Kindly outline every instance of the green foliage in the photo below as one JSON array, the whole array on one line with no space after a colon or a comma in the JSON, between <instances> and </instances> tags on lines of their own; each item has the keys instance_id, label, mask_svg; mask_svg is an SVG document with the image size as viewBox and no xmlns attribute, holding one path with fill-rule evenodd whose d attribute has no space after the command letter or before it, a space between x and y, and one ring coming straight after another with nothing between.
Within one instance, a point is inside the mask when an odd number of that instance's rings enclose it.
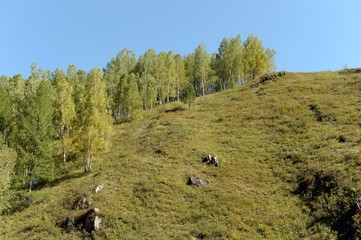
<instances>
[{"instance_id":1,"label":"green foliage","mask_svg":"<svg viewBox=\"0 0 361 240\"><path fill-rule=\"evenodd\" d=\"M219 84L218 88L222 89L226 89L235 87L236 83L241 79L241 72L242 74L244 60L243 59L243 49L240 35L236 36L238 37L224 38L222 41L219 48L218 53L214 59L214 64L213 68L215 69L220 80L218 84Z\"/></svg>"},{"instance_id":2,"label":"green foliage","mask_svg":"<svg viewBox=\"0 0 361 240\"><path fill-rule=\"evenodd\" d=\"M117 58L112 58L110 62L108 63L104 78L107 84L107 91L110 98L111 104L111 108L112 114L115 119L119 118L119 116L123 110L121 105L119 102L119 96L123 96L126 83L123 76L126 74L132 73L135 69L137 63L135 55L133 51L126 49L121 50L116 57Z\"/></svg>"},{"instance_id":3,"label":"green foliage","mask_svg":"<svg viewBox=\"0 0 361 240\"><path fill-rule=\"evenodd\" d=\"M139 94L138 90L137 79L136 77L133 73L129 75L126 74L124 77L125 86L124 88L124 92L123 96L118 97L121 99L124 112L125 120L128 121L132 117L136 110L140 109L141 107L141 103Z\"/></svg>"},{"instance_id":4,"label":"green foliage","mask_svg":"<svg viewBox=\"0 0 361 240\"><path fill-rule=\"evenodd\" d=\"M180 98L180 91L186 86L187 82L185 64L183 58L178 54L176 55L175 56L175 79L175 84L176 98L179 102Z\"/></svg>"},{"instance_id":5,"label":"green foliage","mask_svg":"<svg viewBox=\"0 0 361 240\"><path fill-rule=\"evenodd\" d=\"M140 56L139 60L137 64L137 73L139 74L138 83L139 94L141 98L143 107L144 110L151 108L156 104L157 98L156 72L156 54L153 49L149 49L144 55Z\"/></svg>"},{"instance_id":6,"label":"green foliage","mask_svg":"<svg viewBox=\"0 0 361 240\"><path fill-rule=\"evenodd\" d=\"M195 54L193 53L189 53L191 54L187 54L184 58L185 70L185 74L188 82L192 82L195 78L194 73L194 60Z\"/></svg>"},{"instance_id":7,"label":"green foliage","mask_svg":"<svg viewBox=\"0 0 361 240\"><path fill-rule=\"evenodd\" d=\"M55 90L55 94L56 96L54 102L54 115L55 127L57 130L58 136L61 141L62 149L63 161L66 162L68 152L71 147L72 143L70 136L70 132L72 128L75 117L75 105L73 99L73 92L72 88L70 84L67 80L64 72L58 69L57 69L54 76L53 83Z\"/></svg>"},{"instance_id":8,"label":"green foliage","mask_svg":"<svg viewBox=\"0 0 361 240\"><path fill-rule=\"evenodd\" d=\"M194 79L192 79L193 84L195 89L198 96L203 95L205 95L208 91L209 86L211 85L210 80L210 74L211 70L210 65L210 58L206 50L205 44L201 43L195 50L194 57L193 71L194 71L193 75Z\"/></svg>"},{"instance_id":9,"label":"green foliage","mask_svg":"<svg viewBox=\"0 0 361 240\"><path fill-rule=\"evenodd\" d=\"M20 212L24 210L30 206L32 202L31 196L29 193L22 191L5 191L2 195L2 200L4 200L3 204L0 209L0 215L9 215L13 214L17 212Z\"/></svg>"},{"instance_id":10,"label":"green foliage","mask_svg":"<svg viewBox=\"0 0 361 240\"><path fill-rule=\"evenodd\" d=\"M0 83L0 131L3 135L5 139L8 139L8 130L9 132L8 126L10 125L11 115L11 100L9 95L6 91L3 84Z\"/></svg>"},{"instance_id":11,"label":"green foliage","mask_svg":"<svg viewBox=\"0 0 361 240\"><path fill-rule=\"evenodd\" d=\"M53 112L52 97L52 89L50 83L46 80L40 80L39 75L32 75L25 85L24 96L22 99L15 99L16 109L14 119L14 130L10 139L10 145L16 149L18 154L18 160L16 168L17 185L27 188L31 191L35 187L42 185L46 181L53 177L53 167L51 160L54 148L52 140L54 135L54 131L52 123Z\"/></svg>"},{"instance_id":12,"label":"green foliage","mask_svg":"<svg viewBox=\"0 0 361 240\"><path fill-rule=\"evenodd\" d=\"M83 104L81 114L77 116L80 123L76 132L76 140L83 155L84 172L91 172L92 162L97 156L101 152L109 149L110 145L107 139L111 130L111 122L110 115L107 108L108 104L108 98L106 92L106 84L103 78L103 74L101 69L92 69L88 74L85 88Z\"/></svg>"},{"instance_id":13,"label":"green foliage","mask_svg":"<svg viewBox=\"0 0 361 240\"><path fill-rule=\"evenodd\" d=\"M250 35L244 43L242 43L240 35L236 37L224 38L221 42L217 53L213 54L211 63L212 69L216 72L218 79L215 86L217 90L221 90L233 88L238 84L242 84L249 80L253 80L265 73L276 70L275 59L276 52L272 49L265 49L263 46L261 41L254 35Z\"/></svg>"},{"instance_id":14,"label":"green foliage","mask_svg":"<svg viewBox=\"0 0 361 240\"><path fill-rule=\"evenodd\" d=\"M250 35L247 39L244 44L243 58L244 64L243 71L246 79L252 79L252 80L268 71L271 64L268 63L269 57L273 56L273 52L266 52L261 42L256 36ZM273 68L273 62L272 65Z\"/></svg>"},{"instance_id":15,"label":"green foliage","mask_svg":"<svg viewBox=\"0 0 361 240\"><path fill-rule=\"evenodd\" d=\"M8 200L7 198L6 200L6 192L10 186L14 171L14 169L16 162L16 154L13 150L8 148L4 143L2 139L0 137L0 214L4 209Z\"/></svg>"},{"instance_id":16,"label":"green foliage","mask_svg":"<svg viewBox=\"0 0 361 240\"><path fill-rule=\"evenodd\" d=\"M141 108L141 103L138 88L138 82L137 78L134 73L128 75L126 72L120 79L117 88L117 94L115 97L114 103L118 112L117 116L119 116L115 119L118 123L122 120L129 121L132 116L136 110Z\"/></svg>"},{"instance_id":17,"label":"green foliage","mask_svg":"<svg viewBox=\"0 0 361 240\"><path fill-rule=\"evenodd\" d=\"M183 90L181 96L181 101L187 104L189 109L191 108L191 104L195 101L196 97L196 92L192 84L188 84Z\"/></svg>"},{"instance_id":18,"label":"green foliage","mask_svg":"<svg viewBox=\"0 0 361 240\"><path fill-rule=\"evenodd\" d=\"M162 51L157 55L155 63L155 77L157 89L157 100L160 106L161 105L163 104L166 98L167 88L167 84L168 70L166 65L167 57L167 53Z\"/></svg>"},{"instance_id":19,"label":"green foliage","mask_svg":"<svg viewBox=\"0 0 361 240\"><path fill-rule=\"evenodd\" d=\"M170 51L167 53L166 62L165 64L167 69L166 86L167 95L166 100L168 104L170 101L170 99L175 99L176 93L176 73L177 75L176 69L177 71L176 66L175 57L173 51Z\"/></svg>"}]
</instances>

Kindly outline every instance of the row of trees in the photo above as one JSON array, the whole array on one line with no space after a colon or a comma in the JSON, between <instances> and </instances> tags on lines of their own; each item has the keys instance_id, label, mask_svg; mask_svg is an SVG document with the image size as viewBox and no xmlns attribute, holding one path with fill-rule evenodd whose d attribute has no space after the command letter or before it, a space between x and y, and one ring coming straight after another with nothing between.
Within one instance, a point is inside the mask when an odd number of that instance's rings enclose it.
<instances>
[{"instance_id":1,"label":"row of trees","mask_svg":"<svg viewBox=\"0 0 361 240\"><path fill-rule=\"evenodd\" d=\"M38 70L33 64L30 76L25 80L20 74L12 77L1 76L0 91L0 131L3 138L0 142L0 157L0 163L8 161L2 170L4 178L0 183L8 186L12 177L13 187L32 189L54 177L57 173L58 166L72 158L82 157L85 173L91 170L92 162L99 152L105 150L110 146L107 140L111 131L112 122L111 115L116 122L131 120L136 111L149 109L168 102L181 100L184 95L188 95L186 101L189 105L195 94L199 96L231 88L254 78L275 68L274 50L264 48L260 40L251 34L244 43L239 36L223 39L217 52L210 55L202 42L190 55L182 56L171 51L157 53L151 48L137 59L134 52L124 49L108 63L105 69L94 68L88 74L82 70L77 70L75 65L70 65L66 72L57 68L54 72Z\"/></svg>"},{"instance_id":2,"label":"row of trees","mask_svg":"<svg viewBox=\"0 0 361 240\"><path fill-rule=\"evenodd\" d=\"M117 56L110 61L104 70L108 93L111 100L111 107L112 115L117 121L119 118L127 120L131 117L135 109L139 108L148 109L168 102L180 100L182 91L189 83L193 86L197 96L208 94L214 92L232 88L237 85L253 79L267 72L275 70L275 51L271 49L265 49L260 41L256 36L250 35L245 42L242 43L240 35L236 37L226 38L223 39L217 52L211 55L207 52L206 47L202 42L193 52L183 57L178 54L174 54L173 51L156 53L153 49L149 49L137 59L135 53L127 49L122 50Z\"/></svg>"}]
</instances>

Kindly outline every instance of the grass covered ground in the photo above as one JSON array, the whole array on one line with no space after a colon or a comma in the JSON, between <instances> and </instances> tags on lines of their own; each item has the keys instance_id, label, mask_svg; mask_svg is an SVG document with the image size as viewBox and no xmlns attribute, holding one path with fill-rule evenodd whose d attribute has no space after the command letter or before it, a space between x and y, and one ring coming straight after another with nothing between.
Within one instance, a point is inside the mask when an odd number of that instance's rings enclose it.
<instances>
[{"instance_id":1,"label":"grass covered ground","mask_svg":"<svg viewBox=\"0 0 361 240\"><path fill-rule=\"evenodd\" d=\"M316 73L288 73L283 77L262 83L257 80L227 91L198 98L189 110L182 103L173 103L144 112L134 121L115 126L112 150L94 162L94 171L84 177L80 169L72 172L62 179L42 189L28 194L28 207L14 214L1 216L0 239L81 239L81 233L76 231L68 233L58 226L69 216L75 218L87 210L72 208L78 197L85 196L92 202L92 207L99 207L102 217L102 229L94 235L96 239L342 239L357 236L359 218L356 201L361 187L360 171L361 167L360 143L361 139L361 77L359 73L320 72ZM201 160L208 152L219 157L221 167L205 166ZM209 184L202 188L186 185L190 176L199 176L208 180ZM93 188L99 184L103 184L105 189L94 195Z\"/></svg>"}]
</instances>

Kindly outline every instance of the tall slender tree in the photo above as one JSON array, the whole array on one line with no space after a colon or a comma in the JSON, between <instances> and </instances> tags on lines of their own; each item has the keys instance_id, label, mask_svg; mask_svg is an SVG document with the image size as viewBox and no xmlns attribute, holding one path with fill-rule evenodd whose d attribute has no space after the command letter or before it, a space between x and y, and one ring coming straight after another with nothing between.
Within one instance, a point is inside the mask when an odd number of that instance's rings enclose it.
<instances>
[{"instance_id":1,"label":"tall slender tree","mask_svg":"<svg viewBox=\"0 0 361 240\"><path fill-rule=\"evenodd\" d=\"M157 55L156 62L156 73L155 75L157 87L157 97L159 105L161 105L163 104L165 99L166 99L167 90L166 86L167 80L167 68L166 64L167 54L166 52L161 52Z\"/></svg>"},{"instance_id":2,"label":"tall slender tree","mask_svg":"<svg viewBox=\"0 0 361 240\"><path fill-rule=\"evenodd\" d=\"M70 132L72 128L75 117L75 105L72 97L73 91L72 87L67 80L65 73L61 70L57 69L53 80L53 84L55 89L55 93L56 97L54 103L54 117L56 129L57 129L58 135L61 140L62 149L63 161L66 162L68 149L72 145L70 136Z\"/></svg>"},{"instance_id":3,"label":"tall slender tree","mask_svg":"<svg viewBox=\"0 0 361 240\"><path fill-rule=\"evenodd\" d=\"M144 55L140 56L137 66L137 74L139 75L138 80L138 87L143 107L145 110L154 106L157 100L157 95L156 72L156 61L157 55L153 49L148 49Z\"/></svg>"},{"instance_id":4,"label":"tall slender tree","mask_svg":"<svg viewBox=\"0 0 361 240\"><path fill-rule=\"evenodd\" d=\"M243 59L242 52L243 49L240 35L237 35L237 37L225 38L222 40L217 55L213 57L213 61L212 65L217 74L219 81L220 86L217 88L222 89L226 89L234 87L236 84L236 82L241 80L242 70L243 65L242 64Z\"/></svg>"},{"instance_id":5,"label":"tall slender tree","mask_svg":"<svg viewBox=\"0 0 361 240\"><path fill-rule=\"evenodd\" d=\"M50 161L53 154L53 142L54 132L52 122L53 113L52 96L52 89L48 80L39 80L38 88L34 89L34 83L38 82L30 79L26 81L25 92L25 97L20 103L19 113L17 114L16 129L13 134L13 144L18 153L17 170L18 184L22 183L22 186L27 188L30 191L42 182L45 182L53 177L53 163ZM30 76L34 78L39 76Z\"/></svg>"},{"instance_id":6,"label":"tall slender tree","mask_svg":"<svg viewBox=\"0 0 361 240\"><path fill-rule=\"evenodd\" d=\"M185 87L188 82L186 77L186 73L185 64L183 58L178 54L176 55L175 56L175 83L176 97L179 102L180 100L180 94L181 90Z\"/></svg>"},{"instance_id":7,"label":"tall slender tree","mask_svg":"<svg viewBox=\"0 0 361 240\"><path fill-rule=\"evenodd\" d=\"M105 78L107 85L107 91L110 98L110 104L113 116L116 120L118 118L120 113L121 113L121 109L118 109L119 105L115 102L118 95L122 95L124 90L125 83L121 81L125 79L122 78L124 74L129 74L135 71L136 63L137 63L135 53L128 49L124 49L119 52L117 56L110 61L107 66L104 78Z\"/></svg>"},{"instance_id":8,"label":"tall slender tree","mask_svg":"<svg viewBox=\"0 0 361 240\"><path fill-rule=\"evenodd\" d=\"M210 84L209 82L210 78L209 77L211 69L210 66L210 58L206 50L205 44L201 43L197 48L195 51L194 56L194 70L193 68L194 74L194 85L198 96L199 95L205 95Z\"/></svg>"},{"instance_id":9,"label":"tall slender tree","mask_svg":"<svg viewBox=\"0 0 361 240\"><path fill-rule=\"evenodd\" d=\"M166 81L166 88L167 94L166 92L167 103L171 102L170 101L170 99L174 99L176 95L176 69L177 71L176 66L175 57L173 51L169 51L167 54L166 59L166 64L165 62L167 72Z\"/></svg>"},{"instance_id":10,"label":"tall slender tree","mask_svg":"<svg viewBox=\"0 0 361 240\"><path fill-rule=\"evenodd\" d=\"M186 78L187 78L187 82L193 83L195 78L194 73L195 55L194 53L189 53L191 54L186 55L184 59L185 68Z\"/></svg>"},{"instance_id":11,"label":"tall slender tree","mask_svg":"<svg viewBox=\"0 0 361 240\"><path fill-rule=\"evenodd\" d=\"M124 77L126 83L124 91L123 102L125 118L128 121L137 109L141 108L141 104L137 83L137 78L135 74L131 73L130 75L126 74Z\"/></svg>"},{"instance_id":12,"label":"tall slender tree","mask_svg":"<svg viewBox=\"0 0 361 240\"><path fill-rule=\"evenodd\" d=\"M110 143L108 140L111 130L111 116L108 107L108 99L106 89L106 84L103 78L103 74L102 69L96 68L90 71L87 77L87 83L86 81L84 100L80 103L84 104L82 114L77 116L80 120L81 124L77 130L77 137L78 145L83 155L83 164L85 172L91 172L93 159L97 159L98 153L109 149Z\"/></svg>"}]
</instances>

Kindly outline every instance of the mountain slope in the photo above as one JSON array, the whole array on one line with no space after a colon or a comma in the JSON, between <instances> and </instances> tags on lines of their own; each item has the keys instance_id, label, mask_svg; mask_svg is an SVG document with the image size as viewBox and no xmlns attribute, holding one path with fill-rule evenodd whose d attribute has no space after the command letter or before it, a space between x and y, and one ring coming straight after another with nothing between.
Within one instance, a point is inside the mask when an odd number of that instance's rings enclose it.
<instances>
[{"instance_id":1,"label":"mountain slope","mask_svg":"<svg viewBox=\"0 0 361 240\"><path fill-rule=\"evenodd\" d=\"M102 216L102 229L94 235L101 239L295 239L343 238L353 235L358 230L357 221L356 197L360 187L360 127L361 123L360 102L361 74L341 74L337 72L316 73L288 73L283 77L264 82L257 80L231 90L198 98L190 110L178 102L143 112L135 121L115 126L112 151L104 155L94 163L94 172L86 176L76 171L43 189L30 193L29 206L22 211L2 217L4 225L0 231L0 238L15 239L78 239L83 234L77 230L67 234L60 226L68 216L75 218L87 210L73 208L79 197L86 196L91 202L91 206L99 208ZM205 166L201 160L208 152L219 157L221 167ZM186 185L190 176L198 176L208 180L208 185L202 188ZM104 189L96 194L92 191L97 184L103 184Z\"/></svg>"}]
</instances>

